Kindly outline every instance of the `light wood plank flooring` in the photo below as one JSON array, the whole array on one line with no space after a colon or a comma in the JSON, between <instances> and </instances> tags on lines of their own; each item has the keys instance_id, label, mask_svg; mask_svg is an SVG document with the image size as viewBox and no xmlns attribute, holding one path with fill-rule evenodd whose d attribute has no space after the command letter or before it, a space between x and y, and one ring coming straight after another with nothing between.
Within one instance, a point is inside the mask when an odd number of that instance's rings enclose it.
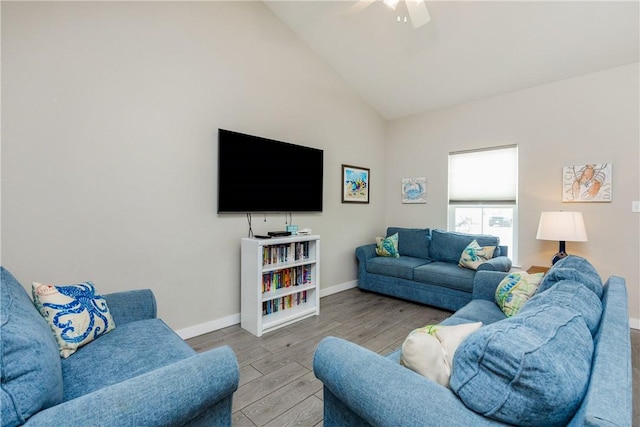
<instances>
[{"instance_id":1,"label":"light wood plank flooring","mask_svg":"<svg viewBox=\"0 0 640 427\"><path fill-rule=\"evenodd\" d=\"M440 322L452 313L448 311L352 289L321 299L320 316L309 318L257 338L237 325L186 340L195 350L202 351L228 344L235 351L240 367L240 385L233 398L233 426L267 426L272 427L295 426L322 426L322 384L314 375L312 369L312 357L316 346L321 339L327 336L338 336L359 344L381 354L386 354L399 348L407 334L415 328ZM634 389L640 391L640 331L632 330ZM640 393L634 393L634 426L640 426Z\"/></svg>"}]
</instances>

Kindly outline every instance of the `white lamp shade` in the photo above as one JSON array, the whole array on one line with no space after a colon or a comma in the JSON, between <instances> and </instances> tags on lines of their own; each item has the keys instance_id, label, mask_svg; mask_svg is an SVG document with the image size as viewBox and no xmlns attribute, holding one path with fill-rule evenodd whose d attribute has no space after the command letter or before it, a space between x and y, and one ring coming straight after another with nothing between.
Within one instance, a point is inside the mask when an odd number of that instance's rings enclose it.
<instances>
[{"instance_id":1,"label":"white lamp shade","mask_svg":"<svg viewBox=\"0 0 640 427\"><path fill-rule=\"evenodd\" d=\"M542 212L539 223L537 234L537 239L542 240L565 241L583 242L588 241L586 230L581 212L571 212L560 211L556 212Z\"/></svg>"}]
</instances>

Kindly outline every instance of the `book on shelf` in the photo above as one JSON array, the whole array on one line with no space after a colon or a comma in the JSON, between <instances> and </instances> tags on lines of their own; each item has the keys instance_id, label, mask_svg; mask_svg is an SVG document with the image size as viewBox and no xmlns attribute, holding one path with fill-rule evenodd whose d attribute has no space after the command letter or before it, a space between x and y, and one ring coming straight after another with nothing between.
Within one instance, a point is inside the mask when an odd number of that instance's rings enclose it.
<instances>
[{"instance_id":1,"label":"book on shelf","mask_svg":"<svg viewBox=\"0 0 640 427\"><path fill-rule=\"evenodd\" d=\"M267 315L288 309L293 308L306 303L307 301L307 291L303 291L295 294L285 296L269 300L262 303L262 314Z\"/></svg>"},{"instance_id":2,"label":"book on shelf","mask_svg":"<svg viewBox=\"0 0 640 427\"><path fill-rule=\"evenodd\" d=\"M310 284L312 280L312 265L303 265L263 273L262 278L262 291L263 293L293 286L298 286Z\"/></svg>"},{"instance_id":3,"label":"book on shelf","mask_svg":"<svg viewBox=\"0 0 640 427\"><path fill-rule=\"evenodd\" d=\"M282 264L280 263L292 262L309 258L309 241L305 241L303 242L294 242L287 244L268 245L263 247L263 265Z\"/></svg>"}]
</instances>

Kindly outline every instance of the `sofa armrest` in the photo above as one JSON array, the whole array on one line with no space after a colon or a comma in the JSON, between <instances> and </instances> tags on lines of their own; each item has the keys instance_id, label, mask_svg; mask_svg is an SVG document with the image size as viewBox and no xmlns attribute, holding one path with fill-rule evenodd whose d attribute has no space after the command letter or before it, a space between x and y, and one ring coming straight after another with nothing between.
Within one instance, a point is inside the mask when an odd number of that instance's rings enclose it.
<instances>
[{"instance_id":1,"label":"sofa armrest","mask_svg":"<svg viewBox=\"0 0 640 427\"><path fill-rule=\"evenodd\" d=\"M491 421L468 409L452 391L382 356L348 341L333 337L327 337L319 343L314 356L314 371L331 395L340 401L341 405L331 405L338 413L332 413L325 402L325 425L330 425L338 420L365 420L369 425L382 426L423 425L430 423L434 425L463 425L472 426L495 425L496 421Z\"/></svg>"},{"instance_id":2,"label":"sofa armrest","mask_svg":"<svg viewBox=\"0 0 640 427\"><path fill-rule=\"evenodd\" d=\"M225 346L201 353L120 383L115 384L41 411L29 419L25 425L44 426L71 426L173 426L189 424L204 418L219 420L215 425L231 425L231 396L238 386L239 378L239 370L235 355L229 346ZM219 414L206 413L216 406ZM225 399L229 402L225 404L216 405Z\"/></svg>"},{"instance_id":3,"label":"sofa armrest","mask_svg":"<svg viewBox=\"0 0 640 427\"><path fill-rule=\"evenodd\" d=\"M512 265L512 260L505 256L498 256L482 263L478 268L479 271L492 271L507 272L511 269Z\"/></svg>"},{"instance_id":4,"label":"sofa armrest","mask_svg":"<svg viewBox=\"0 0 640 427\"><path fill-rule=\"evenodd\" d=\"M156 301L152 291L148 289L142 289L140 290L133 290L114 293L103 295L106 301L113 318L116 326L134 321L146 319L151 319L157 317L157 310Z\"/></svg>"},{"instance_id":5,"label":"sofa armrest","mask_svg":"<svg viewBox=\"0 0 640 427\"><path fill-rule=\"evenodd\" d=\"M472 299L481 299L491 301L495 301L495 292L497 287L502 280L508 273L495 271L479 271L475 274L473 284Z\"/></svg>"},{"instance_id":6,"label":"sofa armrest","mask_svg":"<svg viewBox=\"0 0 640 427\"><path fill-rule=\"evenodd\" d=\"M355 253L357 258L360 263L365 263L369 259L377 256L376 251L376 244L370 244L357 247Z\"/></svg>"}]
</instances>

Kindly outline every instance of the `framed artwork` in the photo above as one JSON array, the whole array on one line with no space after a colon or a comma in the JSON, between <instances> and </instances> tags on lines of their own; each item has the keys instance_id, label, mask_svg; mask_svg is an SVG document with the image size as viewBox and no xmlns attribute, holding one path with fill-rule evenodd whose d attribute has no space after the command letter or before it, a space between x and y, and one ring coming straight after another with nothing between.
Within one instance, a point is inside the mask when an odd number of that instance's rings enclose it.
<instances>
[{"instance_id":1,"label":"framed artwork","mask_svg":"<svg viewBox=\"0 0 640 427\"><path fill-rule=\"evenodd\" d=\"M563 167L563 189L562 202L612 202L612 164L602 163L604 164L589 164Z\"/></svg>"},{"instance_id":2,"label":"framed artwork","mask_svg":"<svg viewBox=\"0 0 640 427\"><path fill-rule=\"evenodd\" d=\"M342 203L369 203L370 177L370 171L368 168L346 165L342 164Z\"/></svg>"},{"instance_id":3,"label":"framed artwork","mask_svg":"<svg viewBox=\"0 0 640 427\"><path fill-rule=\"evenodd\" d=\"M419 177L415 178L402 178L402 203L407 204L422 204L426 203L426 177Z\"/></svg>"}]
</instances>

